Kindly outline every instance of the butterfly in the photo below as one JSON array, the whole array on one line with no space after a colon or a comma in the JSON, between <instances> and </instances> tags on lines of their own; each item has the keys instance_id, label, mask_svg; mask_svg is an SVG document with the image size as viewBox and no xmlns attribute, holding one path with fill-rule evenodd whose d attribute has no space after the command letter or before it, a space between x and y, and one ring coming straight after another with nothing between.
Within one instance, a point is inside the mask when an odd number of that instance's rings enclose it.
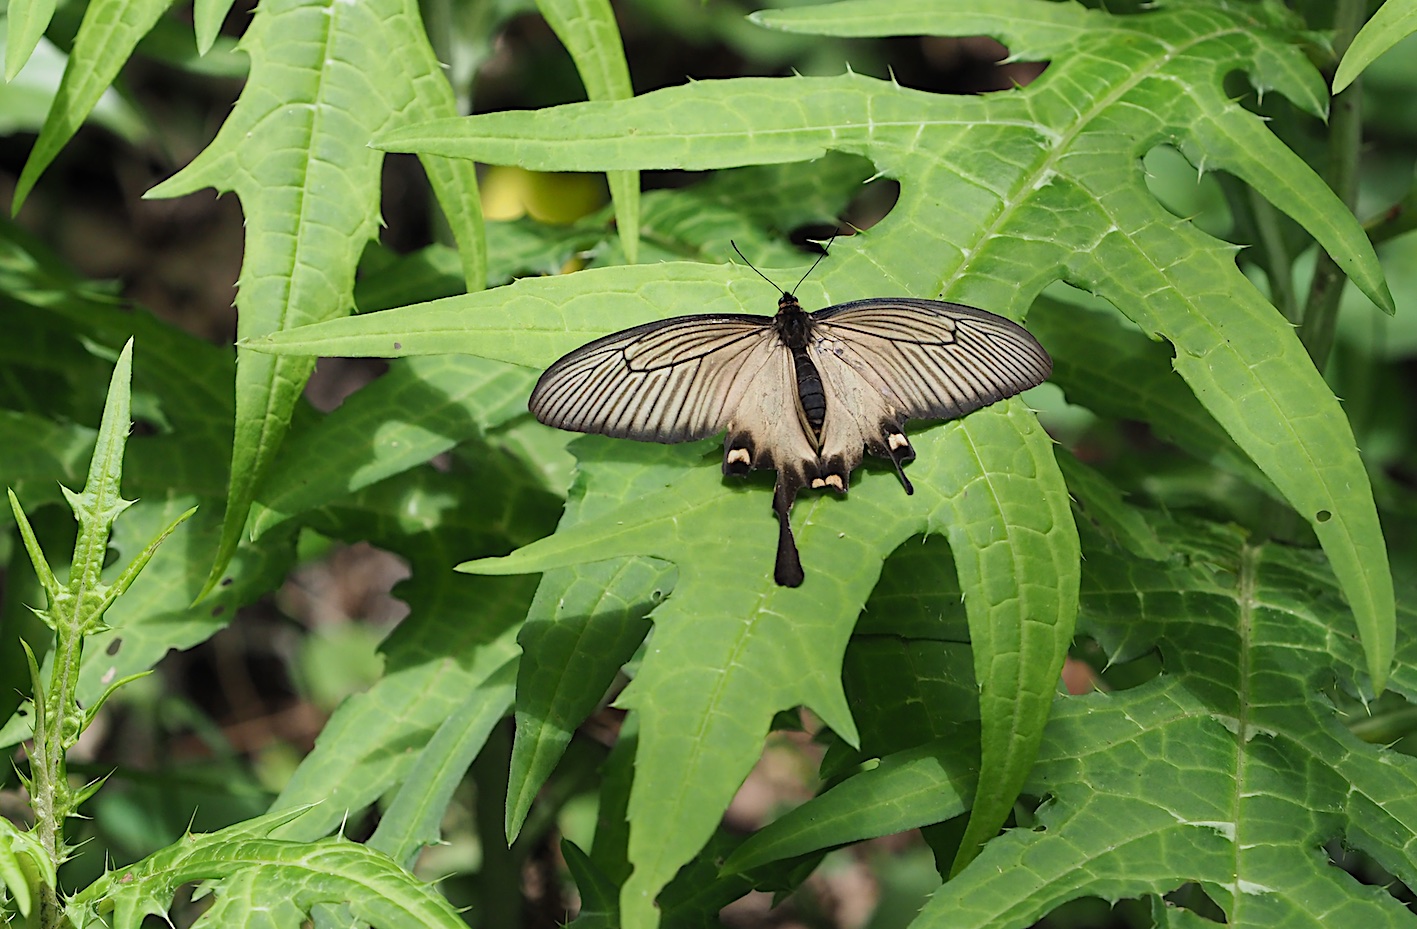
<instances>
[{"instance_id":1,"label":"butterfly","mask_svg":"<svg viewBox=\"0 0 1417 929\"><path fill-rule=\"evenodd\" d=\"M542 373L527 406L540 422L565 430L664 443L688 442L726 431L722 472L741 477L760 467L778 471L772 506L780 527L773 579L781 586L798 587L804 578L789 514L802 487L847 492L850 474L868 453L891 461L907 494L914 490L903 469L916 455L902 428L907 419L956 419L1043 382L1052 371L1051 357L1025 328L1001 316L961 304L905 297L863 299L806 312L793 294L775 286L781 294L774 317L742 314L687 315L659 320L599 338L563 356Z\"/></svg>"}]
</instances>

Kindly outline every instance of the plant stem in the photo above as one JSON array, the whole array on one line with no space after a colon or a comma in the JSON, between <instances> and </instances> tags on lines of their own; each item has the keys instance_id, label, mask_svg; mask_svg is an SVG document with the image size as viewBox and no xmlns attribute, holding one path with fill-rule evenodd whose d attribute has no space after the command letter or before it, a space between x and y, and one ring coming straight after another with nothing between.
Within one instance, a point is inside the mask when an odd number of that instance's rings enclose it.
<instances>
[{"instance_id":1,"label":"plant stem","mask_svg":"<svg viewBox=\"0 0 1417 929\"><path fill-rule=\"evenodd\" d=\"M1292 280L1292 258L1284 244L1277 209L1253 188L1247 186L1245 191L1251 207L1259 243L1265 254L1272 297L1286 318L1295 323L1299 322L1299 307Z\"/></svg>"},{"instance_id":2,"label":"plant stem","mask_svg":"<svg viewBox=\"0 0 1417 929\"><path fill-rule=\"evenodd\" d=\"M1293 285L1293 258L1285 242L1278 210L1255 189L1224 172L1215 174L1233 213L1237 233L1243 241L1248 241L1256 247L1250 255L1265 273L1269 283L1271 301L1291 323L1297 324L1300 320L1300 309Z\"/></svg>"},{"instance_id":3,"label":"plant stem","mask_svg":"<svg viewBox=\"0 0 1417 929\"><path fill-rule=\"evenodd\" d=\"M1364 227L1375 246L1417 228L1417 192L1409 192L1403 199L1375 217L1364 223Z\"/></svg>"},{"instance_id":4,"label":"plant stem","mask_svg":"<svg viewBox=\"0 0 1417 929\"><path fill-rule=\"evenodd\" d=\"M1333 99L1330 116L1330 127L1328 183L1345 205L1352 211L1356 203L1358 182L1357 167L1362 137L1361 108L1361 79ZM1346 278L1336 262L1324 251L1320 250L1300 327L1300 337L1317 367L1321 370L1325 367L1333 342L1340 298ZM1339 0L1336 6L1334 26L1334 48L1339 59L1345 53L1362 24L1367 11L1367 0Z\"/></svg>"},{"instance_id":5,"label":"plant stem","mask_svg":"<svg viewBox=\"0 0 1417 929\"><path fill-rule=\"evenodd\" d=\"M37 712L32 764L31 802L36 816L35 830L56 869L66 860L69 851L64 836L64 822L75 811L74 793L69 786L66 755L81 733L80 710L75 700L84 636L78 610L79 597L71 600L72 609L56 609L50 614L64 620L58 624L49 692L45 695L43 712ZM40 925L45 929L57 929L68 925L56 888L45 886L42 891Z\"/></svg>"},{"instance_id":6,"label":"plant stem","mask_svg":"<svg viewBox=\"0 0 1417 929\"><path fill-rule=\"evenodd\" d=\"M483 749L471 768L476 788L475 819L482 852L482 864L478 877L481 925L516 929L524 924L520 874L505 838L503 814L508 785L508 769L511 751L511 738L505 724L493 728Z\"/></svg>"}]
</instances>

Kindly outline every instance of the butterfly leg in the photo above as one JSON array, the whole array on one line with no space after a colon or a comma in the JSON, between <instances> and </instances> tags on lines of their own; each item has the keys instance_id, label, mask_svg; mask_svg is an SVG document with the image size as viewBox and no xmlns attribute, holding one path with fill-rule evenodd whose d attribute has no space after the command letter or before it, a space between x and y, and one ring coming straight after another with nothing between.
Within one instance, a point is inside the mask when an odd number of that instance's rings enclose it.
<instances>
[{"instance_id":1,"label":"butterfly leg","mask_svg":"<svg viewBox=\"0 0 1417 929\"><path fill-rule=\"evenodd\" d=\"M790 514L799 486L792 476L779 471L774 497L773 508L779 522L779 539L775 565L774 580L778 585L786 587L798 587L803 582L804 574L790 524Z\"/></svg>"}]
</instances>

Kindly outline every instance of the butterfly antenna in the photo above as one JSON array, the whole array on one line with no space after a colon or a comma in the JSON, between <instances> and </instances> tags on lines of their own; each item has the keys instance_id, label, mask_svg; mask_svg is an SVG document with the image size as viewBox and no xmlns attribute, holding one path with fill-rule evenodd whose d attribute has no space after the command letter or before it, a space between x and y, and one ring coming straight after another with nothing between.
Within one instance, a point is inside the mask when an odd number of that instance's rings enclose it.
<instances>
[{"instance_id":1,"label":"butterfly antenna","mask_svg":"<svg viewBox=\"0 0 1417 929\"><path fill-rule=\"evenodd\" d=\"M812 265L799 281L794 290L798 289L815 268L827 255L832 244L841 231L839 225L828 242L821 253Z\"/></svg>"},{"instance_id":2,"label":"butterfly antenna","mask_svg":"<svg viewBox=\"0 0 1417 929\"><path fill-rule=\"evenodd\" d=\"M766 281L775 289L779 290L782 295L787 293L779 286L753 265L746 257L731 239L730 243L734 250L746 265Z\"/></svg>"}]
</instances>

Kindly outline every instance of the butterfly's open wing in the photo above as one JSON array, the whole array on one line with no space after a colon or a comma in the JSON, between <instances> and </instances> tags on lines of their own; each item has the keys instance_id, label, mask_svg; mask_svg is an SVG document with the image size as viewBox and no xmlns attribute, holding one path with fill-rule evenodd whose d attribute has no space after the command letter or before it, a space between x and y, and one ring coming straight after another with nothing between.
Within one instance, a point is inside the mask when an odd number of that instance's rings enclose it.
<instances>
[{"instance_id":1,"label":"butterfly's open wing","mask_svg":"<svg viewBox=\"0 0 1417 929\"><path fill-rule=\"evenodd\" d=\"M901 426L910 418L955 419L1039 384L1051 374L1051 358L1031 334L1011 320L964 305L911 298L881 298L842 304L814 312L810 352L830 391L849 415L828 417L821 446L824 460L840 459L846 473L860 463L862 449L894 461L908 492L912 489L900 467L915 456Z\"/></svg>"},{"instance_id":2,"label":"butterfly's open wing","mask_svg":"<svg viewBox=\"0 0 1417 929\"><path fill-rule=\"evenodd\" d=\"M796 380L791 356L766 317L701 315L666 319L609 335L569 353L546 370L533 390L528 408L543 423L567 430L666 443L696 440L726 429L724 473L745 475L754 468L776 468L779 473L773 508L781 521L776 577L785 586L798 586L803 576L787 518L793 499L818 459L811 440L804 434L797 411Z\"/></svg>"},{"instance_id":3,"label":"butterfly's open wing","mask_svg":"<svg viewBox=\"0 0 1417 929\"><path fill-rule=\"evenodd\" d=\"M767 317L743 316L687 316L657 321L606 336L565 355L544 372L530 395L529 410L543 423L567 430L666 443L689 441L704 438L727 427L738 398L776 350L781 351Z\"/></svg>"}]
</instances>

